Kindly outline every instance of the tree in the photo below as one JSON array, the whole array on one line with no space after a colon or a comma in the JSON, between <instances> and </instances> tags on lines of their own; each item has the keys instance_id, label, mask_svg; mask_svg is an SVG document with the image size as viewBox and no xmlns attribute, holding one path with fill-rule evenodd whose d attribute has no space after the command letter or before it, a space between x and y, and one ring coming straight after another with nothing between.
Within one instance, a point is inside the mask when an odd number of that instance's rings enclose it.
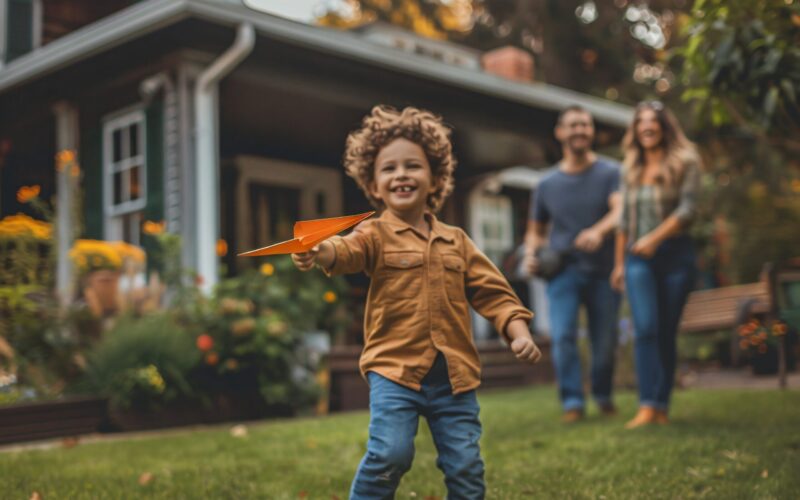
<instances>
[{"instance_id":1,"label":"tree","mask_svg":"<svg viewBox=\"0 0 800 500\"><path fill-rule=\"evenodd\" d=\"M800 252L800 175L800 133L800 115L796 94L800 86L800 5L790 4L783 0L696 0L685 28L689 40L672 61L682 69L685 100L692 105L708 161L703 219L707 221L724 217L732 234L730 278L733 282L754 280L764 262L780 262ZM698 228L707 235L713 231L706 225Z\"/></svg>"},{"instance_id":2,"label":"tree","mask_svg":"<svg viewBox=\"0 0 800 500\"><path fill-rule=\"evenodd\" d=\"M668 98L676 79L667 62L667 49L680 41L676 35L679 20L685 17L687 0L652 0L645 5L627 0L440 0L342 0L338 2L330 2L318 22L327 26L349 28L376 20L381 20L405 27L421 35L439 39L446 39L485 51L510 44L535 54L538 79L559 86L615 100L634 102L656 94Z\"/></svg>"},{"instance_id":3,"label":"tree","mask_svg":"<svg viewBox=\"0 0 800 500\"><path fill-rule=\"evenodd\" d=\"M469 0L453 0L446 2L415 0L346 0L326 7L324 12L317 20L319 25L348 29L375 21L382 21L406 28L420 35L436 39L444 39L466 30L471 26L471 8Z\"/></svg>"}]
</instances>

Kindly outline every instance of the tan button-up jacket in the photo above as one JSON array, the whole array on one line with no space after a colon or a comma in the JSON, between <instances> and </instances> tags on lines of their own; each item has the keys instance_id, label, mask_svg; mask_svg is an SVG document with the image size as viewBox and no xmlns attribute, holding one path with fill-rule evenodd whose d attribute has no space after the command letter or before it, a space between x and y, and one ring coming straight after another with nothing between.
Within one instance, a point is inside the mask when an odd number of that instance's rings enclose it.
<instances>
[{"instance_id":1,"label":"tan button-up jacket","mask_svg":"<svg viewBox=\"0 0 800 500\"><path fill-rule=\"evenodd\" d=\"M442 352L447 362L450 381L455 395L476 388L480 383L480 363L471 328L469 305L493 323L498 332L505 335L508 323L516 318L530 322L533 314L523 306L502 274L461 229L441 223L432 214L425 214L432 228L428 238L386 210L380 217L363 222L345 237L336 236L329 240L334 245L336 257L330 275L365 272L371 279L365 311L364 326L365 344L360 361L360 369L363 376L370 370L409 388L419 390L421 381L432 365L438 351Z\"/></svg>"}]
</instances>

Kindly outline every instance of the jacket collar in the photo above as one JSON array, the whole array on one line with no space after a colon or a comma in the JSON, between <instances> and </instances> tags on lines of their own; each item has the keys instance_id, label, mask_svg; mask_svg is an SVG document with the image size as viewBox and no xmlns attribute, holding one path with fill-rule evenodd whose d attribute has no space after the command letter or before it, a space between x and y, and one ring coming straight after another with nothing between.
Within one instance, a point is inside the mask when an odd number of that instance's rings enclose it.
<instances>
[{"instance_id":1,"label":"jacket collar","mask_svg":"<svg viewBox=\"0 0 800 500\"><path fill-rule=\"evenodd\" d=\"M431 227L430 240L441 239L450 243L454 242L455 236L455 230L439 221L433 213L427 212L423 215ZM400 233L404 231L411 231L425 240L424 235L388 210L384 210L379 218L383 222L391 226L396 233Z\"/></svg>"}]
</instances>

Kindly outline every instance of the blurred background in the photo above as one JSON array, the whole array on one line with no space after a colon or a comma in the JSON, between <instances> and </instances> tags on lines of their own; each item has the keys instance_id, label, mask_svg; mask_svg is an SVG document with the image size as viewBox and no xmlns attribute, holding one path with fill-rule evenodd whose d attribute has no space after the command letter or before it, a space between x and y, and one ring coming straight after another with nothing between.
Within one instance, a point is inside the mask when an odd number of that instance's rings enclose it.
<instances>
[{"instance_id":1,"label":"blurred background","mask_svg":"<svg viewBox=\"0 0 800 500\"><path fill-rule=\"evenodd\" d=\"M485 366L484 387L549 384L548 327L543 283L519 275L519 254L533 190L561 154L552 132L559 110L577 104L591 112L596 122L595 151L620 160L620 141L639 100L659 100L673 110L704 154L700 216L692 229L702 270L682 323L680 378L685 387L702 380L736 386L752 384L752 372L785 375L795 368L799 293L800 221L800 4L791 0L589 0L142 0L0 0L0 404L10 408L0 443L107 430L123 430L367 408L367 389L357 370L367 278L361 275L330 280L319 273L298 273L286 258L240 259L237 253L291 238L294 221L360 213L371 207L340 165L346 136L375 104L420 106L439 113L452 128L457 165L455 191L440 213L445 222L461 226L507 276L524 302L538 314L532 325L547 360L533 369L516 364L487 322L475 316L475 334ZM623 307L617 384L632 388L631 322ZM21 409L45 401L60 424ZM784 333L769 329L775 319L781 319Z\"/></svg>"}]
</instances>

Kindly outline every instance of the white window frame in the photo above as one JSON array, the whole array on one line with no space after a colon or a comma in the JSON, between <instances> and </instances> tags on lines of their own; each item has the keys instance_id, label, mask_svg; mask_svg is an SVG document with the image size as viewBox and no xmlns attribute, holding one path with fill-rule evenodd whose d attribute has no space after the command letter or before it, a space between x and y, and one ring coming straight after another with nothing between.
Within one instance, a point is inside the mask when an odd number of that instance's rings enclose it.
<instances>
[{"instance_id":1,"label":"white window frame","mask_svg":"<svg viewBox=\"0 0 800 500\"><path fill-rule=\"evenodd\" d=\"M108 116L103 121L103 155L104 209L107 218L118 216L145 209L147 201L147 156L146 123L144 110L140 105ZM128 170L141 164L141 177L140 181L141 195L139 199L126 201L119 204L113 204L113 177L115 173ZM139 122L139 153L136 157L124 158L118 162L113 162L113 132ZM129 176L123 176L123 190L129 190ZM123 152L128 146L128 134L123 134Z\"/></svg>"}]
</instances>

